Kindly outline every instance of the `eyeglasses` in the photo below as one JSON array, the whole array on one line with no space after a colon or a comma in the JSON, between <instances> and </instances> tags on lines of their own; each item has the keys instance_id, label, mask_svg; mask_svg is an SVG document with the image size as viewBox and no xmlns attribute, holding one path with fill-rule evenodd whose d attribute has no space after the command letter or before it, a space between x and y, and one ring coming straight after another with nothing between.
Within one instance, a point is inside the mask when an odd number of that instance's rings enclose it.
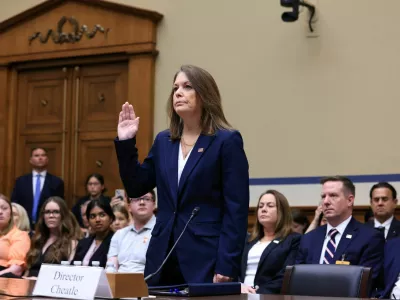
<instances>
[{"instance_id":1,"label":"eyeglasses","mask_svg":"<svg viewBox=\"0 0 400 300\"><path fill-rule=\"evenodd\" d=\"M149 197L140 197L138 198L129 198L129 203L139 203L140 201L149 202L153 201L153 199Z\"/></svg>"},{"instance_id":2,"label":"eyeglasses","mask_svg":"<svg viewBox=\"0 0 400 300\"><path fill-rule=\"evenodd\" d=\"M44 213L46 215L52 215L56 216L60 215L60 210L45 210Z\"/></svg>"}]
</instances>

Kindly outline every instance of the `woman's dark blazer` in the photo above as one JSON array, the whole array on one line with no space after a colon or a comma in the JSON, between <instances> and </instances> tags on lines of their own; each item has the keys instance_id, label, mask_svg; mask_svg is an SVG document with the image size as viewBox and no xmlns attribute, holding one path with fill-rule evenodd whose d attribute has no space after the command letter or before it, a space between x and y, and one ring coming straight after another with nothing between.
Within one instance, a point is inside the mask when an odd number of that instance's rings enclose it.
<instances>
[{"instance_id":1,"label":"woman's dark blazer","mask_svg":"<svg viewBox=\"0 0 400 300\"><path fill-rule=\"evenodd\" d=\"M253 286L258 286L257 294L279 294L281 290L284 272L285 272L286 266L294 265L297 252L300 243L301 235L297 233L291 233L284 239L275 239L266 247L261 256L256 273ZM250 250L260 239L256 239L251 242L247 241L243 252L241 268L241 281L244 282L247 266L248 254Z\"/></svg>"},{"instance_id":2,"label":"woman's dark blazer","mask_svg":"<svg viewBox=\"0 0 400 300\"><path fill-rule=\"evenodd\" d=\"M101 267L105 267L106 265L107 260L107 256L109 249L111 240L114 233L114 232L110 231L99 247L95 252L91 258L89 262L89 266L92 266L92 262L95 261L99 261ZM83 260L91 245L94 239L94 235L83 239L79 241L73 261L71 263L74 261L83 261Z\"/></svg>"}]
</instances>

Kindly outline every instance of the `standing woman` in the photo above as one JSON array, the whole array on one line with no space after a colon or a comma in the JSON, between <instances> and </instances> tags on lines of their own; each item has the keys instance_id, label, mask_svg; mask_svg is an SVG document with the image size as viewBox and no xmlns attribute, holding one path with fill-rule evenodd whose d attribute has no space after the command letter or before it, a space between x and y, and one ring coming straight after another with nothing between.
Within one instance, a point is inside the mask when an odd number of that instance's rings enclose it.
<instances>
[{"instance_id":1,"label":"standing woman","mask_svg":"<svg viewBox=\"0 0 400 300\"><path fill-rule=\"evenodd\" d=\"M161 273L154 276L148 281L148 285L177 284L188 282L224 282L237 279L239 275L241 256L246 236L249 200L249 183L248 164L243 145L241 134L232 128L223 114L220 95L216 82L208 72L196 66L184 65L175 75L168 101L169 129L158 134L148 155L142 164L138 161L136 137L139 127L139 117L136 117L133 106L125 102L119 115L118 138L115 143L119 164L120 174L129 198L137 198L147 193L156 187L159 200L156 225L153 230L146 258L145 276L157 270L187 223L195 207L201 208L194 220L189 224L179 243L166 263Z\"/></svg>"}]
</instances>

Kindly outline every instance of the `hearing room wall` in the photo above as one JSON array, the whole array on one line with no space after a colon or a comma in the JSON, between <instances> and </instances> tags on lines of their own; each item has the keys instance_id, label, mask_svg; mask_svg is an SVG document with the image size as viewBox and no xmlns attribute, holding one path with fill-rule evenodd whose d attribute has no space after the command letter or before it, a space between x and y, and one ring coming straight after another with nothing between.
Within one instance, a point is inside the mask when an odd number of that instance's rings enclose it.
<instances>
[{"instance_id":1,"label":"hearing room wall","mask_svg":"<svg viewBox=\"0 0 400 300\"><path fill-rule=\"evenodd\" d=\"M249 161L251 178L319 176L337 174L355 175L397 173L400 165L398 129L400 61L400 21L396 14L400 9L400 0L386 0L384 4L375 0L313 0L318 6L317 38L306 37L306 14L302 13L296 23L283 23L280 16L286 9L280 6L280 0L200 0L175 0L171 1L149 0L114 0L119 3L155 10L163 14L164 18L159 25L157 44L160 52L156 64L155 99L155 133L167 127L166 100L172 84L172 76L181 64L190 63L204 67L214 76L221 90L225 112L229 121L242 132ZM43 1L36 0L0 1L0 22ZM305 192L300 189L291 198L292 205L315 205L318 198L319 188L316 184L314 190ZM258 191L267 188L267 184L252 188L252 205L257 204ZM368 204L368 199L364 192L357 204ZM290 184L281 188L286 190Z\"/></svg>"}]
</instances>

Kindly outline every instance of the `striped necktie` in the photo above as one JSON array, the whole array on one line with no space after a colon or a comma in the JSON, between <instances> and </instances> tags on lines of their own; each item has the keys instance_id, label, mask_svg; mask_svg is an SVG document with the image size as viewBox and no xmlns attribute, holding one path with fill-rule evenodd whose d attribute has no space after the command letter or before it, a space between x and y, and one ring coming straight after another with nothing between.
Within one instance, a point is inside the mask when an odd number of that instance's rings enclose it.
<instances>
[{"instance_id":1,"label":"striped necktie","mask_svg":"<svg viewBox=\"0 0 400 300\"><path fill-rule=\"evenodd\" d=\"M329 240L327 244L325 253L323 261L323 264L334 264L334 260L333 260L336 250L337 244L336 246L335 238L338 233L339 233L337 229L333 228L328 232Z\"/></svg>"}]
</instances>

